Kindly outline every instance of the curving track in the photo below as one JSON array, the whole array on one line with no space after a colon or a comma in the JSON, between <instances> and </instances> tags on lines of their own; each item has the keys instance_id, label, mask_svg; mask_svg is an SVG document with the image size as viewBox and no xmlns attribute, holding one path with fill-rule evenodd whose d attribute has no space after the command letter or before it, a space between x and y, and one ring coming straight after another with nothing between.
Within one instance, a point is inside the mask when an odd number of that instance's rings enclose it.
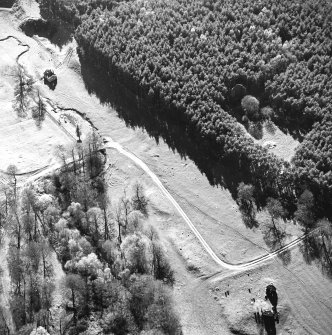
<instances>
[{"instance_id":1,"label":"curving track","mask_svg":"<svg viewBox=\"0 0 332 335\"><path fill-rule=\"evenodd\" d=\"M111 148L116 149L120 153L124 155L130 159L144 171L148 175L149 175L154 182L162 192L165 196L173 205L190 228L206 251L215 262L222 267L231 270L246 270L253 267L261 264L267 261L272 259L279 254L298 245L302 241L308 236L304 235L294 240L288 244L277 250L247 262L238 264L232 264L224 261L220 259L208 244L199 232L193 223L170 193L169 193L160 180L150 169L145 163L134 154L123 148L119 143L115 142L110 138L105 138L105 142L104 149Z\"/></svg>"}]
</instances>

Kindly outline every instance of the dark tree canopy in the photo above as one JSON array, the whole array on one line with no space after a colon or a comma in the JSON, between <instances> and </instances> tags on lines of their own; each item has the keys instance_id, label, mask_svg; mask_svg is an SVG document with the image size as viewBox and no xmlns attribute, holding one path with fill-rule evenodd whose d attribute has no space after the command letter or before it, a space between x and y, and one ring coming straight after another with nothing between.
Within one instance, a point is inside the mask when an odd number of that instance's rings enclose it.
<instances>
[{"instance_id":1,"label":"dark tree canopy","mask_svg":"<svg viewBox=\"0 0 332 335\"><path fill-rule=\"evenodd\" d=\"M137 95L157 104L166 113L176 114L192 130L199 141L207 141L211 149L219 155L248 168L253 180L272 195L280 197L285 191L289 197L299 193L300 185L308 184L324 207L332 200L331 157L332 63L332 13L330 0L314 1L308 0L297 2L288 0L277 3L265 0L259 2L239 1L178 0L174 1L157 0L152 2L95 0L87 1L41 0L42 8L69 21L74 22L77 27L75 35L81 52L96 65L124 84ZM248 122L249 113L258 113L258 100L262 108L269 106L273 109L273 120L289 130L298 129L307 137L298 149L291 168L259 146L245 134L234 117L234 108L239 107L242 98L247 114L242 122ZM271 109L261 109L262 117L271 118Z\"/></svg>"}]
</instances>

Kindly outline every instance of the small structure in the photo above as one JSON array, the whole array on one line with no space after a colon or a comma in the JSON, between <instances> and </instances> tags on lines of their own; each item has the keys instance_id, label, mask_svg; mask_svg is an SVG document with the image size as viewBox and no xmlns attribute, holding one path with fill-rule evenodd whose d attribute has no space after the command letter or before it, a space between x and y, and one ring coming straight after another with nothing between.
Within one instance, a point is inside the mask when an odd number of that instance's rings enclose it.
<instances>
[{"instance_id":1,"label":"small structure","mask_svg":"<svg viewBox=\"0 0 332 335\"><path fill-rule=\"evenodd\" d=\"M44 80L49 81L47 82L51 83L57 80L57 76L55 74L53 70L50 69L46 69L48 70L45 70L44 75Z\"/></svg>"},{"instance_id":2,"label":"small structure","mask_svg":"<svg viewBox=\"0 0 332 335\"><path fill-rule=\"evenodd\" d=\"M52 69L48 69L44 71L44 84L48 86L52 90L54 90L57 84L57 77Z\"/></svg>"}]
</instances>

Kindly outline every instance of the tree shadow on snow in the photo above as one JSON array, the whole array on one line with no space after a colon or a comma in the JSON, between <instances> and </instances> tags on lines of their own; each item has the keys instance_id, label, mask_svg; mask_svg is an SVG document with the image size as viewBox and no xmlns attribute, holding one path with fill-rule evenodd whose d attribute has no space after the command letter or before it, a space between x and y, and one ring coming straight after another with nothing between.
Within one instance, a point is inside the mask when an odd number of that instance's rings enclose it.
<instances>
[{"instance_id":1,"label":"tree shadow on snow","mask_svg":"<svg viewBox=\"0 0 332 335\"><path fill-rule=\"evenodd\" d=\"M82 78L89 93L94 93L100 100L104 104L108 104L115 109L118 115L125 123L127 127L144 129L150 137L153 137L158 145L161 139L165 141L169 147L174 152L178 152L182 158L189 158L194 162L202 174L206 176L212 186L220 186L229 189L235 199L237 195L237 187L240 181L251 183L249 175L246 171L236 168L231 164L220 158L220 153L211 151L211 145L203 140L198 138L196 133L191 133L184 121L169 114L154 106L143 101L117 81L109 79L106 74L90 65L81 55L80 57Z\"/></svg>"}]
</instances>

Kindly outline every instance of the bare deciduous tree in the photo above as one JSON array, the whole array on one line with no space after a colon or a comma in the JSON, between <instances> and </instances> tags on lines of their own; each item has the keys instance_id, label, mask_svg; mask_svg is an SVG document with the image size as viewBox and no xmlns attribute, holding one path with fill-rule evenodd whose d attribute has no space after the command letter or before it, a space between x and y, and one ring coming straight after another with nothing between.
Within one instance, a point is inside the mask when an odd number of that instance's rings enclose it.
<instances>
[{"instance_id":1,"label":"bare deciduous tree","mask_svg":"<svg viewBox=\"0 0 332 335\"><path fill-rule=\"evenodd\" d=\"M32 109L32 116L35 121L38 128L40 128L42 123L45 119L46 110L46 106L41 96L40 97L40 93L38 90L38 98L36 106L35 105Z\"/></svg>"},{"instance_id":2,"label":"bare deciduous tree","mask_svg":"<svg viewBox=\"0 0 332 335\"><path fill-rule=\"evenodd\" d=\"M15 98L13 106L17 113L19 117L26 117L27 115L28 103L28 99L29 95L32 91L32 82L31 78L25 75L23 69L19 66L15 74L17 82L16 85L14 89Z\"/></svg>"},{"instance_id":3,"label":"bare deciduous tree","mask_svg":"<svg viewBox=\"0 0 332 335\"><path fill-rule=\"evenodd\" d=\"M132 198L132 206L134 210L138 210L139 211L145 215L147 215L148 200L144 193L144 190L143 185L137 182L134 186L133 188L134 192L134 196Z\"/></svg>"}]
</instances>

